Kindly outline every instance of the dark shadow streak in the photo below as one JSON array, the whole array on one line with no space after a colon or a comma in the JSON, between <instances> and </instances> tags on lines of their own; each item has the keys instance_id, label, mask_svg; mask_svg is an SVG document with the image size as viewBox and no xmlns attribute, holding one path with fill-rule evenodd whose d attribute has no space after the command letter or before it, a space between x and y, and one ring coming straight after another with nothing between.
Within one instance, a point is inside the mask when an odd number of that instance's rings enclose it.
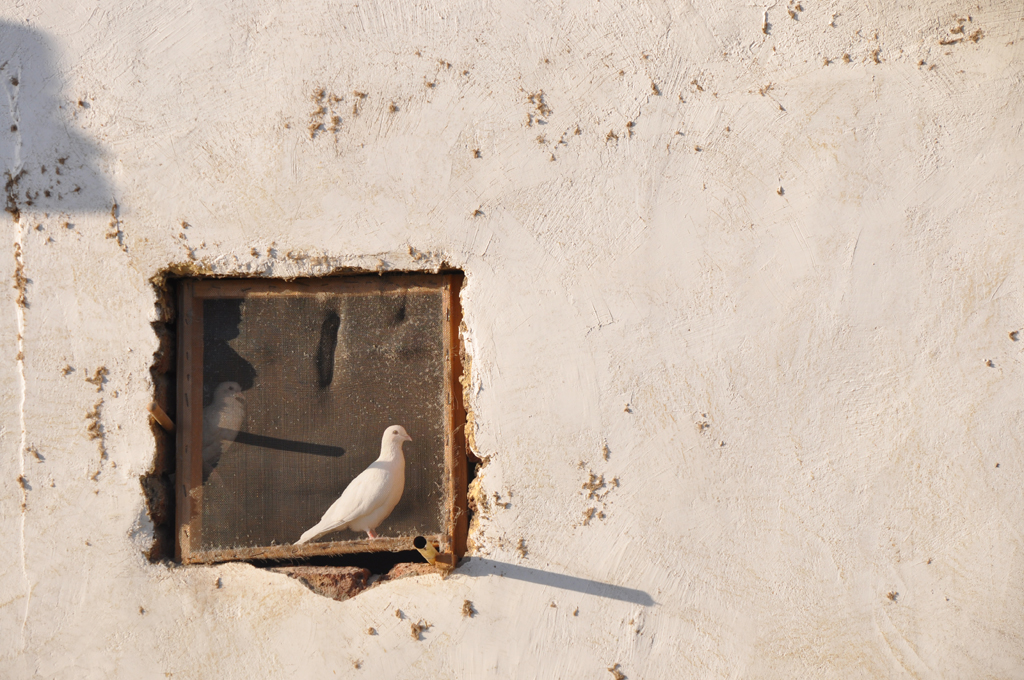
<instances>
[{"instance_id":1,"label":"dark shadow streak","mask_svg":"<svg viewBox=\"0 0 1024 680\"><path fill-rule=\"evenodd\" d=\"M470 576L483 576L495 574L508 578L621 601L648 607L657 604L646 591L623 587L592 580L550 572L532 568L475 557L469 557L460 562L458 573Z\"/></svg>"},{"instance_id":2,"label":"dark shadow streak","mask_svg":"<svg viewBox=\"0 0 1024 680\"><path fill-rule=\"evenodd\" d=\"M332 457L339 457L345 453L345 449L341 447L289 440L254 434L240 431L234 441L235 443L293 452Z\"/></svg>"},{"instance_id":3,"label":"dark shadow streak","mask_svg":"<svg viewBox=\"0 0 1024 680\"><path fill-rule=\"evenodd\" d=\"M333 380L336 347L338 339L338 333L340 326L340 317L336 311L330 310L326 316L321 327L321 332L316 355L316 368L318 376L318 387L323 390L330 386Z\"/></svg>"}]
</instances>

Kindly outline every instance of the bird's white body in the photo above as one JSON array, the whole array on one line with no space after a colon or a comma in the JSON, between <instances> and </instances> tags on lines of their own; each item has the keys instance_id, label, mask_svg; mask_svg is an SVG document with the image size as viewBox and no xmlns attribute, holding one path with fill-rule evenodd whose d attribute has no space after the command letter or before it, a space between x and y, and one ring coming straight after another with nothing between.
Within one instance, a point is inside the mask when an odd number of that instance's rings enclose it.
<instances>
[{"instance_id":1,"label":"bird's white body","mask_svg":"<svg viewBox=\"0 0 1024 680\"><path fill-rule=\"evenodd\" d=\"M389 426L383 434L380 457L353 480L330 507L316 525L304 533L295 544L303 544L331 532L347 528L356 532L366 531L370 538L377 538L373 530L388 517L400 500L404 490L405 472L405 462L401 444L412 440L402 426Z\"/></svg>"},{"instance_id":2,"label":"bird's white body","mask_svg":"<svg viewBox=\"0 0 1024 680\"><path fill-rule=\"evenodd\" d=\"M203 442L202 455L205 466L215 466L223 453L229 448L236 438L245 416L245 398L241 391L241 386L236 382L222 382L215 388L213 402L203 410Z\"/></svg>"}]
</instances>

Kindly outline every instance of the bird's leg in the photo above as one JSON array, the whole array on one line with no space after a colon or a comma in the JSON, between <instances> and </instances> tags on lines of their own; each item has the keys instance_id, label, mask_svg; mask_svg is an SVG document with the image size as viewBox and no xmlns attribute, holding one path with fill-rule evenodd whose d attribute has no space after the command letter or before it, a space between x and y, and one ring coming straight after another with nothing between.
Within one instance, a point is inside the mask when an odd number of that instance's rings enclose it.
<instances>
[{"instance_id":1,"label":"bird's leg","mask_svg":"<svg viewBox=\"0 0 1024 680\"><path fill-rule=\"evenodd\" d=\"M378 537L374 532L372 529L367 529L368 538L375 539Z\"/></svg>"}]
</instances>

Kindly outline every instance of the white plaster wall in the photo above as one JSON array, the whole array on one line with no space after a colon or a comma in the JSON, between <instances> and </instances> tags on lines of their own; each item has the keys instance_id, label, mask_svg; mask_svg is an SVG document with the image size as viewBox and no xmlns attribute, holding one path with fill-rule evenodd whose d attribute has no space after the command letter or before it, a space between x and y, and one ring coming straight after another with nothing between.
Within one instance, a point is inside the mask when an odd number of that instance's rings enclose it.
<instances>
[{"instance_id":1,"label":"white plaster wall","mask_svg":"<svg viewBox=\"0 0 1024 680\"><path fill-rule=\"evenodd\" d=\"M1024 327L1022 77L1024 10L1018 2L802 2L794 20L787 4L566 2L76 2L7 0L0 9L2 170L28 169L22 187L54 188L56 159L67 156L62 197L38 197L15 221L5 214L0 280L11 281L20 243L28 307L5 285L0 325L0 668L10 678L610 678L613 665L629 678L1007 678L1024 676L1021 348L1008 334ZM445 581L426 576L388 584L341 603L319 597L291 579L242 565L179 568L145 561L151 533L138 480L151 464L155 448L143 408L151 398L155 273L192 259L217 274L305 275L341 268L428 269L444 262L466 271L465 305L483 490L493 501L473 536L476 557ZM309 138L320 87L338 124ZM107 460L87 436L88 414L100 398ZM598 503L581 488L591 473L620 481ZM417 642L393 610L433 624ZM101 392L83 379L103 365L110 371ZM462 617L465 598L480 614Z\"/></svg>"}]
</instances>

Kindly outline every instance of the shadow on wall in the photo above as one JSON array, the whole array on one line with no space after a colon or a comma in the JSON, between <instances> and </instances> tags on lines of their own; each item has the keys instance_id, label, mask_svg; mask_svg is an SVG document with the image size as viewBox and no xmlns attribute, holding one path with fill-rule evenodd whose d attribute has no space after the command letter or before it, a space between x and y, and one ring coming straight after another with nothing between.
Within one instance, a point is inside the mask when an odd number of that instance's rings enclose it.
<instances>
[{"instance_id":1,"label":"shadow on wall","mask_svg":"<svg viewBox=\"0 0 1024 680\"><path fill-rule=\"evenodd\" d=\"M459 567L458 573L476 577L494 575L594 596L607 598L648 607L656 604L650 594L641 590L623 587L592 580L476 557L468 557Z\"/></svg>"},{"instance_id":2,"label":"shadow on wall","mask_svg":"<svg viewBox=\"0 0 1024 680\"><path fill-rule=\"evenodd\" d=\"M0 168L3 174L5 210L16 220L25 209L42 212L111 211L112 201L109 185L95 165L101 153L98 147L73 129L75 117L86 113L91 104L86 100L64 101L61 82L52 64L55 49L51 41L37 31L9 22L0 22Z\"/></svg>"}]
</instances>

